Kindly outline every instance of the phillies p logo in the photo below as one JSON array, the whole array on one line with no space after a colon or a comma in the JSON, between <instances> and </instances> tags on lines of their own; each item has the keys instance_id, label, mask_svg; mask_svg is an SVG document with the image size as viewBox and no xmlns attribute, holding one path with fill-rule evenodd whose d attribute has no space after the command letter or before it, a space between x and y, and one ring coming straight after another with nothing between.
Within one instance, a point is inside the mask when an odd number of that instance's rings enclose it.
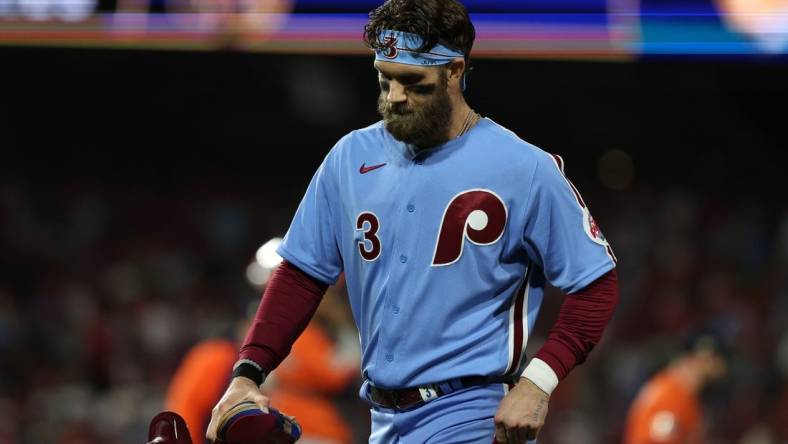
<instances>
[{"instance_id":1,"label":"phillies p logo","mask_svg":"<svg viewBox=\"0 0 788 444\"><path fill-rule=\"evenodd\" d=\"M464 246L466 240L476 245L483 246L494 244L500 239L503 234L507 217L507 210L501 198L492 191L483 189L472 189L463 192L455 196L446 207L439 231L432 262L432 266L441 266L450 265L459 260L462 255Z\"/></svg>"},{"instance_id":2,"label":"phillies p logo","mask_svg":"<svg viewBox=\"0 0 788 444\"><path fill-rule=\"evenodd\" d=\"M396 46L397 41L398 41L397 37L389 36L384 39L383 45L384 47L382 50L383 56L387 58L392 59L396 58L398 54L398 50Z\"/></svg>"}]
</instances>

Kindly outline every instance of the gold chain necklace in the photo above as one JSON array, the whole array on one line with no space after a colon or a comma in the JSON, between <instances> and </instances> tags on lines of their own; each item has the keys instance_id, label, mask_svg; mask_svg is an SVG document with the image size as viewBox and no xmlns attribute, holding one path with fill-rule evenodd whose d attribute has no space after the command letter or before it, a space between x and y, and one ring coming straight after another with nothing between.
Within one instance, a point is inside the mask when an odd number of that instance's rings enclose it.
<instances>
[{"instance_id":1,"label":"gold chain necklace","mask_svg":"<svg viewBox=\"0 0 788 444\"><path fill-rule=\"evenodd\" d=\"M456 137L460 137L463 135L469 130L480 120L481 116L472 109L469 109L468 115L467 113L462 129Z\"/></svg>"}]
</instances>

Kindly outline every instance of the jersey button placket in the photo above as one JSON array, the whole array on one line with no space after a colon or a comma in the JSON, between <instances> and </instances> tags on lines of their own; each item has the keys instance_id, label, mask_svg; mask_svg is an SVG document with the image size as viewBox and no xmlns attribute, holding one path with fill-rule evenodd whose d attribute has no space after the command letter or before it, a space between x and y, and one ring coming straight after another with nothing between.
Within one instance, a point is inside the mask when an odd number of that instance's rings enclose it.
<instances>
[{"instance_id":1,"label":"jersey button placket","mask_svg":"<svg viewBox=\"0 0 788 444\"><path fill-rule=\"evenodd\" d=\"M405 283L400 287L391 289L387 294L385 303L388 321L383 321L380 331L380 352L379 356L385 364L389 364L389 372L396 372L392 364L395 360L395 354L399 352L398 345L404 332L404 327L400 322L407 321L400 316L403 295L407 294L410 282L406 279L410 266L409 261L416 258L411 256L417 237L419 227L418 220L408 216L417 214L414 200L413 191L408 192L407 189L414 189L415 185L411 183L414 171L414 167L412 163L400 179L400 183L409 184L400 193L403 199L396 204L398 220L391 225L391 242L399 251L393 249L391 260L392 266L389 272L389 282L398 282Z\"/></svg>"}]
</instances>

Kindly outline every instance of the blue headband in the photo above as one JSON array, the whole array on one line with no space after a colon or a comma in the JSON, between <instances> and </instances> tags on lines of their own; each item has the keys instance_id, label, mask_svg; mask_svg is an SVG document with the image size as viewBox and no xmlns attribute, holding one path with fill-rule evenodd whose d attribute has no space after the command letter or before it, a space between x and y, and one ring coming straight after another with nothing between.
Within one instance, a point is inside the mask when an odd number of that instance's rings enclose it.
<instances>
[{"instance_id":1,"label":"blue headband","mask_svg":"<svg viewBox=\"0 0 788 444\"><path fill-rule=\"evenodd\" d=\"M451 49L439 43L427 51L420 51L423 40L419 35L402 31L384 30L378 34L378 40L382 46L376 50L376 60L397 63L420 66L436 66L448 64L457 58L464 58L466 54ZM466 88L466 71L462 76L460 88L464 92Z\"/></svg>"},{"instance_id":2,"label":"blue headband","mask_svg":"<svg viewBox=\"0 0 788 444\"><path fill-rule=\"evenodd\" d=\"M453 50L439 43L427 51L419 51L424 40L418 35L401 31L387 30L382 30L378 36L378 40L382 46L376 50L376 60L420 66L431 66L448 64L456 58L466 56L461 52Z\"/></svg>"}]
</instances>

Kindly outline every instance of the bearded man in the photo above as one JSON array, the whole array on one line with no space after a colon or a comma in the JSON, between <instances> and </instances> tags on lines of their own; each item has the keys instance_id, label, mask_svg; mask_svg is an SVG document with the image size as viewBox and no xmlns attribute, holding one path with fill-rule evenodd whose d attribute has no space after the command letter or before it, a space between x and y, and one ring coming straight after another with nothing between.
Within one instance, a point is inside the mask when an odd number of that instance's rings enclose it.
<instances>
[{"instance_id":1,"label":"bearded man","mask_svg":"<svg viewBox=\"0 0 788 444\"><path fill-rule=\"evenodd\" d=\"M468 105L463 94L475 32L466 9L456 0L390 0L371 13L364 40L374 52L380 90L378 109L384 120L346 135L332 148L313 177L278 253L285 259L271 279L235 365L232 382L215 409L206 437L215 439L219 418L241 401L253 401L266 410L270 401L257 388L282 360L315 311L328 284L335 282L343 271L362 348L362 399L370 404L372 423L371 443L521 443L534 440L545 422L550 394L571 369L584 361L609 322L618 298L615 255L576 188L565 176L563 159L531 145L488 118L483 118ZM529 361L524 348L536 321L547 282L568 294L545 344Z\"/></svg>"}]
</instances>

